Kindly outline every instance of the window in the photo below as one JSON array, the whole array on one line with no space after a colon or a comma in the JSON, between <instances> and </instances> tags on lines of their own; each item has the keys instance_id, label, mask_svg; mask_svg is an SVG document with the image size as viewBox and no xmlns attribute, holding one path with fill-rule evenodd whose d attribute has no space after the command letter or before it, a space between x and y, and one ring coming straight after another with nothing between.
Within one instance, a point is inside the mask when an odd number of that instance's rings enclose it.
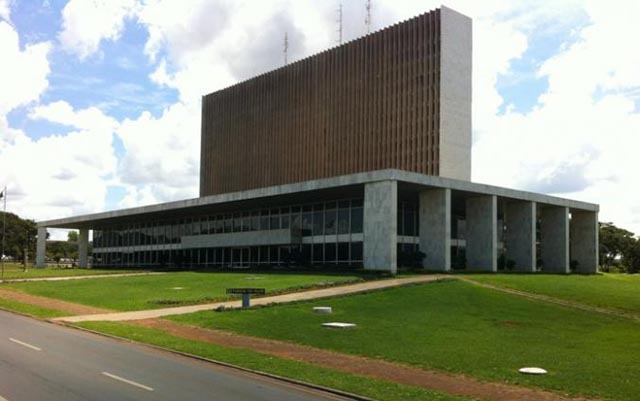
<instances>
[{"instance_id":1,"label":"window","mask_svg":"<svg viewBox=\"0 0 640 401\"><path fill-rule=\"evenodd\" d=\"M262 230L269 230L269 222L270 224L269 211L267 210L262 210L260 214L260 224L259 229Z\"/></svg>"},{"instance_id":2,"label":"window","mask_svg":"<svg viewBox=\"0 0 640 401\"><path fill-rule=\"evenodd\" d=\"M325 263L332 263L336 262L336 243L326 243L325 246Z\"/></svg>"},{"instance_id":3,"label":"window","mask_svg":"<svg viewBox=\"0 0 640 401\"><path fill-rule=\"evenodd\" d=\"M353 207L351 210L351 233L363 233L363 209L360 205L360 207Z\"/></svg>"},{"instance_id":4,"label":"window","mask_svg":"<svg viewBox=\"0 0 640 401\"><path fill-rule=\"evenodd\" d=\"M273 230L280 229L280 215L278 209L272 209L270 212L270 229Z\"/></svg>"},{"instance_id":5,"label":"window","mask_svg":"<svg viewBox=\"0 0 640 401\"><path fill-rule=\"evenodd\" d=\"M192 235L193 231L193 223L192 219L185 219L184 222L184 229L183 234L184 236L188 236Z\"/></svg>"},{"instance_id":6,"label":"window","mask_svg":"<svg viewBox=\"0 0 640 401\"><path fill-rule=\"evenodd\" d=\"M313 212L313 223L312 234L315 235L323 235L324 233L324 226L323 222L324 218L324 214L322 210L317 210Z\"/></svg>"},{"instance_id":7,"label":"window","mask_svg":"<svg viewBox=\"0 0 640 401\"><path fill-rule=\"evenodd\" d=\"M225 233L229 233L233 231L233 219L231 214L225 216L224 225L224 231Z\"/></svg>"},{"instance_id":8,"label":"window","mask_svg":"<svg viewBox=\"0 0 640 401\"><path fill-rule=\"evenodd\" d=\"M258 231L260 228L260 216L259 211L255 211L251 213L251 230L254 231Z\"/></svg>"},{"instance_id":9,"label":"window","mask_svg":"<svg viewBox=\"0 0 640 401\"><path fill-rule=\"evenodd\" d=\"M303 212L302 217L302 221L301 228L303 237L304 236L311 236L312 234L313 221L313 216L312 212ZM295 224L294 227L295 229Z\"/></svg>"},{"instance_id":10,"label":"window","mask_svg":"<svg viewBox=\"0 0 640 401\"><path fill-rule=\"evenodd\" d=\"M192 227L193 227L192 231L192 235L199 235L202 233L202 229L201 225L200 218L195 218L193 221Z\"/></svg>"},{"instance_id":11,"label":"window","mask_svg":"<svg viewBox=\"0 0 640 401\"><path fill-rule=\"evenodd\" d=\"M355 243L351 243L351 261L362 261L363 257L362 258L363 252L363 243L361 242L353 242Z\"/></svg>"},{"instance_id":12,"label":"window","mask_svg":"<svg viewBox=\"0 0 640 401\"><path fill-rule=\"evenodd\" d=\"M351 245L347 242L337 243L338 252L337 257L338 262L339 261L345 261L345 262L350 260L349 255L349 245Z\"/></svg>"},{"instance_id":13,"label":"window","mask_svg":"<svg viewBox=\"0 0 640 401\"><path fill-rule=\"evenodd\" d=\"M242 231L242 225L241 214L239 213L235 213L233 216L233 232L238 232ZM235 259L234 262L235 264Z\"/></svg>"},{"instance_id":14,"label":"window","mask_svg":"<svg viewBox=\"0 0 640 401\"><path fill-rule=\"evenodd\" d=\"M324 229L326 235L331 235L336 234L337 230L337 224L336 219L337 221L336 210L336 204L333 202L325 205L324 225L325 231Z\"/></svg>"},{"instance_id":15,"label":"window","mask_svg":"<svg viewBox=\"0 0 640 401\"><path fill-rule=\"evenodd\" d=\"M290 212L289 208L282 208L281 210L280 208L281 218L281 228L288 228L292 225L290 225L290 221L291 217L290 216ZM299 229L299 224L298 227Z\"/></svg>"},{"instance_id":16,"label":"window","mask_svg":"<svg viewBox=\"0 0 640 401\"><path fill-rule=\"evenodd\" d=\"M320 243L317 243L312 245L312 253L313 262L316 263L323 263L324 261L324 244Z\"/></svg>"},{"instance_id":17,"label":"window","mask_svg":"<svg viewBox=\"0 0 640 401\"><path fill-rule=\"evenodd\" d=\"M337 234L347 234L350 232L349 209L348 207L346 208L342 208L338 209L338 213L337 217L338 221L337 226Z\"/></svg>"}]
</instances>

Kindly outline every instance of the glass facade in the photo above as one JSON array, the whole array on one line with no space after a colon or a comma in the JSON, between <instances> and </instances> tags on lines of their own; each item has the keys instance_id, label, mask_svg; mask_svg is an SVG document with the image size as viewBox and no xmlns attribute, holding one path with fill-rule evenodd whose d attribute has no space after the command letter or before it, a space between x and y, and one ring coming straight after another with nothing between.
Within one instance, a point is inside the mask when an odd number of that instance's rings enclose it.
<instances>
[{"instance_id":1,"label":"glass facade","mask_svg":"<svg viewBox=\"0 0 640 401\"><path fill-rule=\"evenodd\" d=\"M97 267L157 266L196 267L224 267L266 265L333 265L362 266L363 199L343 199L327 202L290 205L284 207L259 209L153 221L135 222L119 226L99 227L93 230L93 265ZM289 229L301 235L300 242L289 244L270 244L267 239L263 245L236 247L184 248L181 239L185 236L195 236L276 230Z\"/></svg>"}]
</instances>

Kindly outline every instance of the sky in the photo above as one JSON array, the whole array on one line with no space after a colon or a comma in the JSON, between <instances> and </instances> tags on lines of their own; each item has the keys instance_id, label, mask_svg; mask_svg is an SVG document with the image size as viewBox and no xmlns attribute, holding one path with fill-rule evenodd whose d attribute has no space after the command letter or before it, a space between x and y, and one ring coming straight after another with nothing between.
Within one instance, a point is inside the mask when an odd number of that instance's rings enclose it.
<instances>
[{"instance_id":1,"label":"sky","mask_svg":"<svg viewBox=\"0 0 640 401\"><path fill-rule=\"evenodd\" d=\"M201 96L278 67L284 64L283 37L288 34L290 63L338 44L338 0L0 0L0 187L8 186L7 210L27 218L43 220L197 197L199 180ZM451 0L443 4L473 18L473 120L472 181L549 194L601 204L600 218L640 234L640 181L637 167L640 154L640 54L636 42L640 35L640 1L550 1ZM441 6L440 1L372 0L371 30L377 30ZM365 0L343 0L343 41L353 40L366 34ZM67 235L56 230L54 238Z\"/></svg>"}]
</instances>

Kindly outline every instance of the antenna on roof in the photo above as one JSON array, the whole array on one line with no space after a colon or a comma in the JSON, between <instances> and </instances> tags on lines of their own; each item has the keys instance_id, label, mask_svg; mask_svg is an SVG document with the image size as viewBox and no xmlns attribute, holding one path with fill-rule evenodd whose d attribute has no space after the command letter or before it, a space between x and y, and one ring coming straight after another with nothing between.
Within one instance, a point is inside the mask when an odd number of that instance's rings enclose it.
<instances>
[{"instance_id":1,"label":"antenna on roof","mask_svg":"<svg viewBox=\"0 0 640 401\"><path fill-rule=\"evenodd\" d=\"M288 38L288 34L285 30L284 37L284 47L283 51L284 55L284 65L287 65L288 63L288 49L289 45Z\"/></svg>"},{"instance_id":2,"label":"antenna on roof","mask_svg":"<svg viewBox=\"0 0 640 401\"><path fill-rule=\"evenodd\" d=\"M372 18L371 17L371 6L372 8L371 0L366 0L366 6L365 4L366 12L365 20L366 30L366 31L368 35L371 31Z\"/></svg>"},{"instance_id":3,"label":"antenna on roof","mask_svg":"<svg viewBox=\"0 0 640 401\"><path fill-rule=\"evenodd\" d=\"M338 12L338 21L337 19L338 27L338 44L341 45L343 40L343 6L341 1L339 5L337 12Z\"/></svg>"}]
</instances>

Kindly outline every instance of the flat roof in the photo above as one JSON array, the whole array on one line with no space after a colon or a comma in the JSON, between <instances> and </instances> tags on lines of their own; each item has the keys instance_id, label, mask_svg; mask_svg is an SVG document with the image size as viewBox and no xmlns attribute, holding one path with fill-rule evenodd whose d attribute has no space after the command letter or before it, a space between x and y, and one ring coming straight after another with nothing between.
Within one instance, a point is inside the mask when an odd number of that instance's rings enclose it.
<instances>
[{"instance_id":1,"label":"flat roof","mask_svg":"<svg viewBox=\"0 0 640 401\"><path fill-rule=\"evenodd\" d=\"M466 193L470 195L494 195L509 200L531 201L545 205L567 207L573 210L598 211L600 205L542 194L471 182L410 172L394 169L386 169L321 179L222 194L144 206L63 218L36 222L39 227L76 229L81 228L91 228L93 224L102 222L107 223L111 220L138 217L205 208L211 206L271 198L317 191L345 188L350 188L372 182L393 180L426 189L433 188L445 188Z\"/></svg>"}]
</instances>

